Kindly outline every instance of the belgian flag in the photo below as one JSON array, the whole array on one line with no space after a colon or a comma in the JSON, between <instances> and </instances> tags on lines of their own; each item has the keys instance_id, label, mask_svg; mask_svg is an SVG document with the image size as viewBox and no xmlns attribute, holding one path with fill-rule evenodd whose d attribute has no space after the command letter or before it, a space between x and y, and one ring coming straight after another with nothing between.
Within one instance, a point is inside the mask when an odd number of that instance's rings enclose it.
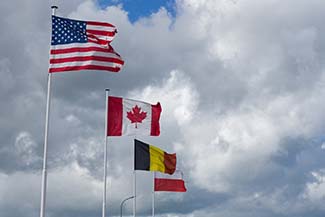
<instances>
[{"instance_id":1,"label":"belgian flag","mask_svg":"<svg viewBox=\"0 0 325 217\"><path fill-rule=\"evenodd\" d=\"M134 158L135 159L134 164L134 169L137 170L158 171L164 173L172 174L175 172L176 166L176 153L172 154L167 153L164 151L156 147L135 139L134 142L135 147Z\"/></svg>"}]
</instances>

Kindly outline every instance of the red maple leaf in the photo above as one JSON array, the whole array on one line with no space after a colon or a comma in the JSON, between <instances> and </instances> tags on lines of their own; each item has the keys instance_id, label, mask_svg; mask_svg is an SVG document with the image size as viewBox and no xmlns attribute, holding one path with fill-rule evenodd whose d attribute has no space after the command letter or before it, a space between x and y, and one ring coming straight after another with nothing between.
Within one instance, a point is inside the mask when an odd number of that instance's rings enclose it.
<instances>
[{"instance_id":1,"label":"red maple leaf","mask_svg":"<svg viewBox=\"0 0 325 217\"><path fill-rule=\"evenodd\" d=\"M132 122L130 123L135 123L135 128L137 128L137 123L142 123L142 119L143 121L147 116L147 112L141 111L141 107L138 107L136 104L135 107L132 108L132 111L127 112L127 118Z\"/></svg>"}]
</instances>

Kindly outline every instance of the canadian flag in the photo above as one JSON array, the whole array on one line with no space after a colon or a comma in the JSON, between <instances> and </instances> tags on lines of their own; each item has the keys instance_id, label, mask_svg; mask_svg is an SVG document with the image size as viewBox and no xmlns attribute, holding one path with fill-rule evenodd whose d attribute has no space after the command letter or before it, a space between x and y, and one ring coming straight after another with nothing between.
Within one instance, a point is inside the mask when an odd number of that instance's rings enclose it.
<instances>
[{"instance_id":1,"label":"canadian flag","mask_svg":"<svg viewBox=\"0 0 325 217\"><path fill-rule=\"evenodd\" d=\"M107 136L137 135L160 136L160 127L159 122L160 116L162 109L159 101L155 106L145 102L135 100L109 96L108 100L107 131Z\"/></svg>"},{"instance_id":2,"label":"canadian flag","mask_svg":"<svg viewBox=\"0 0 325 217\"><path fill-rule=\"evenodd\" d=\"M187 190L185 186L185 183L183 179L183 175L181 171L179 170L177 170L171 175L158 172L155 172L154 177L154 191L161 191L180 192L186 192Z\"/></svg>"}]
</instances>

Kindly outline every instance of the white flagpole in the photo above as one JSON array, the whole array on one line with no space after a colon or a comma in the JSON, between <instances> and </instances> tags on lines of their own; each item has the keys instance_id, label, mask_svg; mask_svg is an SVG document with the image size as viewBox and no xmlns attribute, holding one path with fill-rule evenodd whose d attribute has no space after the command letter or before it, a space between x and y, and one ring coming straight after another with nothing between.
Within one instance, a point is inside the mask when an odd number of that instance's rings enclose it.
<instances>
[{"instance_id":1,"label":"white flagpole","mask_svg":"<svg viewBox=\"0 0 325 217\"><path fill-rule=\"evenodd\" d=\"M134 153L133 151L134 155L133 153L134 157L134 164L133 179L133 197L134 195L133 204L133 217L136 217L136 177L135 162L135 142L134 144Z\"/></svg>"},{"instance_id":2,"label":"white flagpole","mask_svg":"<svg viewBox=\"0 0 325 217\"><path fill-rule=\"evenodd\" d=\"M156 174L155 170L152 174L154 175L152 175L153 179L152 192L152 217L156 216L155 215L155 172Z\"/></svg>"},{"instance_id":3,"label":"white flagpole","mask_svg":"<svg viewBox=\"0 0 325 217\"><path fill-rule=\"evenodd\" d=\"M102 217L106 217L106 193L107 175L107 142L108 138L107 140L108 120L108 98L110 89L105 89L106 95L106 106L105 123L105 142L104 159L104 169L103 186L103 196L102 213Z\"/></svg>"},{"instance_id":4,"label":"white flagpole","mask_svg":"<svg viewBox=\"0 0 325 217\"><path fill-rule=\"evenodd\" d=\"M133 216L136 217L136 170L134 170L133 179L133 193L134 197L133 204Z\"/></svg>"},{"instance_id":5,"label":"white flagpole","mask_svg":"<svg viewBox=\"0 0 325 217\"><path fill-rule=\"evenodd\" d=\"M51 81L52 73L48 73L47 93L46 109L45 128L44 144L43 161L42 177L41 194L40 214L40 217L44 217L45 215L46 194L47 180L47 151L48 141L49 121L50 104L51 90ZM59 8L56 6L51 6L52 11L52 15L55 15L56 11Z\"/></svg>"}]
</instances>

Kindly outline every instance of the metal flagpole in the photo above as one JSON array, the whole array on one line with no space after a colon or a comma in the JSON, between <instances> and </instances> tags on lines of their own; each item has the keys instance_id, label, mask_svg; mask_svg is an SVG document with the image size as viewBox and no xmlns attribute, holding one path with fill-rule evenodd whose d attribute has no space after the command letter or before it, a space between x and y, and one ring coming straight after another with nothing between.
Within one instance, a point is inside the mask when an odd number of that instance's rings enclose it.
<instances>
[{"instance_id":1,"label":"metal flagpole","mask_svg":"<svg viewBox=\"0 0 325 217\"><path fill-rule=\"evenodd\" d=\"M155 170L152 174L154 175L152 175L153 179L152 192L152 217L156 216L155 215Z\"/></svg>"},{"instance_id":2,"label":"metal flagpole","mask_svg":"<svg viewBox=\"0 0 325 217\"><path fill-rule=\"evenodd\" d=\"M105 217L106 215L106 193L107 175L107 140L108 134L107 136L108 124L108 98L110 89L105 89L106 95L106 106L105 123L105 142L104 159L104 169L103 186L103 196L102 213L102 217Z\"/></svg>"},{"instance_id":3,"label":"metal flagpole","mask_svg":"<svg viewBox=\"0 0 325 217\"><path fill-rule=\"evenodd\" d=\"M43 160L42 178L41 193L40 215L40 217L44 217L45 215L46 194L47 180L47 149L48 141L49 121L50 104L51 90L51 80L52 74L48 72L47 92L46 110L45 127L44 145ZM51 6L52 11L52 15L55 15L56 11L59 8L56 6Z\"/></svg>"},{"instance_id":4,"label":"metal flagpole","mask_svg":"<svg viewBox=\"0 0 325 217\"><path fill-rule=\"evenodd\" d=\"M134 195L133 204L133 217L136 217L136 177L135 162L135 143L134 146L134 164L133 179L133 197Z\"/></svg>"}]
</instances>

